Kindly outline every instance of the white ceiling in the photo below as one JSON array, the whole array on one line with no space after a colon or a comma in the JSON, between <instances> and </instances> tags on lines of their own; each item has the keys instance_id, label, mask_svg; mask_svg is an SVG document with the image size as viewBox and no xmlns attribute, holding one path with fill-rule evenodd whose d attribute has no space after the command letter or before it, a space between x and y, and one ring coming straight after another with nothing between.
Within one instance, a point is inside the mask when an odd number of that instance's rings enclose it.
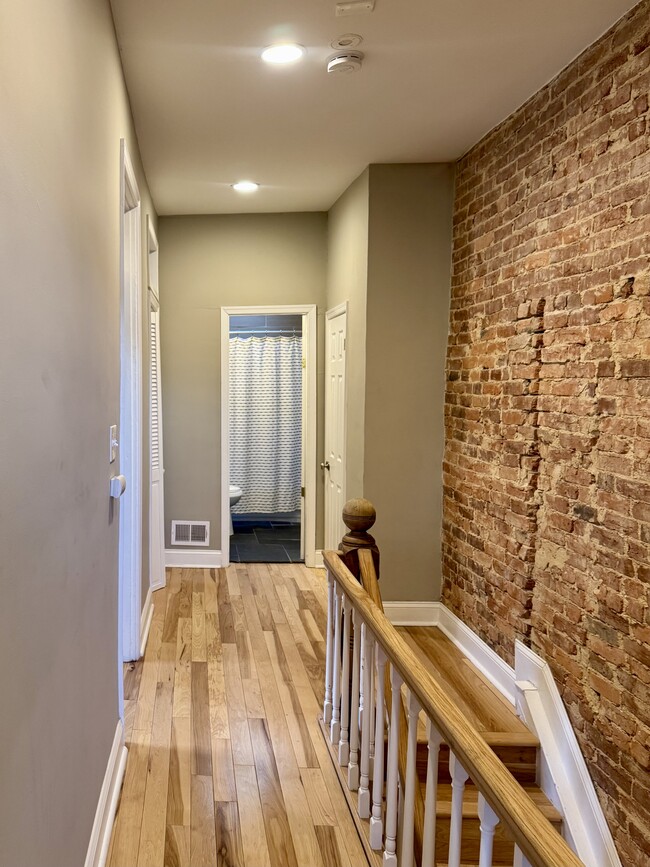
<instances>
[{"instance_id":1,"label":"white ceiling","mask_svg":"<svg viewBox=\"0 0 650 867\"><path fill-rule=\"evenodd\" d=\"M335 17L335 0L111 0L125 74L147 176L159 214L258 212L326 210L369 163L450 161L457 158L529 97L636 4L636 0L377 0L373 14ZM365 60L361 73L328 76L325 68L333 39L348 32L362 34ZM289 39L306 46L306 58L290 67L271 68L258 57L263 46ZM244 177L261 183L259 192L245 196L232 190L229 184Z\"/></svg>"}]
</instances>

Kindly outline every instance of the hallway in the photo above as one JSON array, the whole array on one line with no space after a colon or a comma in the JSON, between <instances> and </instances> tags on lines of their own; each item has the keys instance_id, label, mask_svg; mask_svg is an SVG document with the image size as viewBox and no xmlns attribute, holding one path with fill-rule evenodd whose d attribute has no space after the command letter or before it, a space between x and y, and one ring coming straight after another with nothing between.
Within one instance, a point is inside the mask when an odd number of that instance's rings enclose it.
<instances>
[{"instance_id":1,"label":"hallway","mask_svg":"<svg viewBox=\"0 0 650 867\"><path fill-rule=\"evenodd\" d=\"M111 867L359 867L367 863L316 720L322 708L326 590L324 573L298 565L248 564L213 570L171 569L167 588L154 593L154 614L144 660L132 665L125 678L125 715L129 756L108 861Z\"/></svg>"}]
</instances>

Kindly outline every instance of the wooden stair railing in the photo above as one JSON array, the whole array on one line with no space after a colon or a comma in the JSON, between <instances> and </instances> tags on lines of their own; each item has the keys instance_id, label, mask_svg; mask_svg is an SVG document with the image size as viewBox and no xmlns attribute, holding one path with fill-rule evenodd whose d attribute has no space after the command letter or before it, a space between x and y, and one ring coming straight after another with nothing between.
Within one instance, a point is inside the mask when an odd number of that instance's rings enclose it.
<instances>
[{"instance_id":1,"label":"wooden stair railing","mask_svg":"<svg viewBox=\"0 0 650 867\"><path fill-rule=\"evenodd\" d=\"M448 844L444 856L447 867L461 867L464 789L469 778L478 790L477 810L480 823L479 867L491 867L495 832L500 821L515 843L515 867L585 867L475 728L468 721L383 614L375 566L378 556L366 541L342 553L359 580L336 551L323 553L328 575L328 610L325 697L323 715L333 747L338 745L338 763L347 769L348 789L358 792L357 815L369 821L370 846L382 855L383 867L437 867L436 821L438 754L441 742L448 744L451 779ZM424 799L416 771L417 725L421 709L426 716L429 741L427 775ZM388 752L384 757L385 703L388 708ZM407 712L403 708L401 691L403 683L408 689ZM362 542L364 531L356 514L356 535ZM374 522L374 508L368 517L366 531ZM421 840L416 840L415 827L422 828ZM353 636L352 654L347 650Z\"/></svg>"}]
</instances>

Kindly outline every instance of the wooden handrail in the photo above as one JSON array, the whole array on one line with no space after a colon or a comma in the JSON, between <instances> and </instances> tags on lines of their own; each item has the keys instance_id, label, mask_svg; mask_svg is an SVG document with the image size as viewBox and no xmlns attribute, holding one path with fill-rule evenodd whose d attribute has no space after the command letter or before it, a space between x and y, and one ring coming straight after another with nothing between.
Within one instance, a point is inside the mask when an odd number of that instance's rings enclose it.
<instances>
[{"instance_id":1,"label":"wooden handrail","mask_svg":"<svg viewBox=\"0 0 650 867\"><path fill-rule=\"evenodd\" d=\"M440 685L397 632L381 610L346 567L336 552L326 551L323 556L327 569L381 646L387 657L417 699L424 710L485 798L509 830L517 845L533 867L584 867L583 863L538 809L524 790L490 748L480 734L466 719L445 693Z\"/></svg>"}]
</instances>

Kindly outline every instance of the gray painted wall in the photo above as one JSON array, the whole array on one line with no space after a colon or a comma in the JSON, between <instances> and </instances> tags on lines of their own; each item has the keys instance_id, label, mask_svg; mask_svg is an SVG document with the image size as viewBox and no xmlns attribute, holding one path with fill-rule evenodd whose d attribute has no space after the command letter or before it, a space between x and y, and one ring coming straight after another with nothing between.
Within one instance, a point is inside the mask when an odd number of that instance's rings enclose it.
<instances>
[{"instance_id":1,"label":"gray painted wall","mask_svg":"<svg viewBox=\"0 0 650 867\"><path fill-rule=\"evenodd\" d=\"M442 164L374 165L370 167L369 204L369 242L367 303L364 495L374 503L378 517L375 530L381 553L382 594L385 599L434 600L441 598L442 463L444 440L444 376L449 314L454 166Z\"/></svg>"},{"instance_id":2,"label":"gray painted wall","mask_svg":"<svg viewBox=\"0 0 650 867\"><path fill-rule=\"evenodd\" d=\"M366 352L366 303L368 268L368 237L369 171L367 168L350 186L334 205L328 215L327 309L331 309L344 302L348 301L346 355L346 498L362 496L364 468L364 448Z\"/></svg>"},{"instance_id":3,"label":"gray painted wall","mask_svg":"<svg viewBox=\"0 0 650 867\"><path fill-rule=\"evenodd\" d=\"M211 548L220 548L220 351L222 306L316 304L318 308L318 378L317 463L323 458L323 320L325 301L327 218L323 213L163 217L159 223L161 300L161 349L163 394L166 543L169 547L171 519L211 521ZM322 547L322 472L318 469L316 546Z\"/></svg>"},{"instance_id":4,"label":"gray painted wall","mask_svg":"<svg viewBox=\"0 0 650 867\"><path fill-rule=\"evenodd\" d=\"M440 557L445 349L448 329L451 264L451 237L454 166L434 164L399 165L371 165L346 191L329 212L328 309L345 300L349 302L347 370L347 498L366 496L376 506L378 517L374 532L381 551L382 594L385 600L431 600L440 599Z\"/></svg>"},{"instance_id":5,"label":"gray painted wall","mask_svg":"<svg viewBox=\"0 0 650 867\"><path fill-rule=\"evenodd\" d=\"M0 581L0 641L2 709L0 713L0 863L9 867L73 867L83 864L100 791L118 719L117 578L117 517L109 503L108 426L119 419L119 141L126 136L137 170L144 212L152 210L141 170L109 7L105 0L25 0L0 7L0 270L3 285L0 325Z\"/></svg>"}]
</instances>

